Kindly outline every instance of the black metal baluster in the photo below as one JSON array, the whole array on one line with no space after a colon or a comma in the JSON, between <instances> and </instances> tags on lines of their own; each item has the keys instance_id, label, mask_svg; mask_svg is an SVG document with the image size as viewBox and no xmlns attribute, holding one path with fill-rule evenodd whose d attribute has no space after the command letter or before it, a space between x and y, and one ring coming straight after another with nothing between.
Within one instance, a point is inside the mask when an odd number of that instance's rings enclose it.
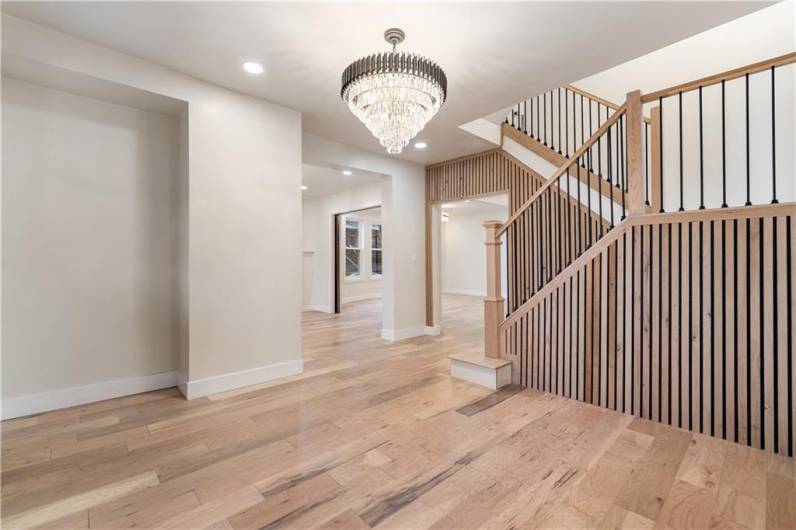
<instances>
[{"instance_id":1,"label":"black metal baluster","mask_svg":"<svg viewBox=\"0 0 796 530\"><path fill-rule=\"evenodd\" d=\"M700 181L700 203L699 210L705 209L704 198L704 168L703 145L703 120L702 89L701 85L698 90L699 102L699 153L700 173L699 177Z\"/></svg>"},{"instance_id":2,"label":"black metal baluster","mask_svg":"<svg viewBox=\"0 0 796 530\"><path fill-rule=\"evenodd\" d=\"M777 299L778 295L778 248L777 225L777 218L775 215L772 219L772 289L773 297L772 304L773 308L772 317L772 347L773 369L772 377L773 383L773 448L775 453L779 453L779 371L778 362L779 350L778 346L779 304ZM788 331L792 333L793 329Z\"/></svg>"},{"instance_id":3,"label":"black metal baluster","mask_svg":"<svg viewBox=\"0 0 796 530\"><path fill-rule=\"evenodd\" d=\"M561 150L562 145L561 138L561 89L559 86L558 91L558 153L562 155L562 148Z\"/></svg>"},{"instance_id":4,"label":"black metal baluster","mask_svg":"<svg viewBox=\"0 0 796 530\"><path fill-rule=\"evenodd\" d=\"M577 251L577 255L580 256L582 252L582 238L581 229L582 221L581 223L583 206L581 199L581 187L580 166L576 160L577 174L577 202L578 206L577 219L577 236L576 241Z\"/></svg>"},{"instance_id":5,"label":"black metal baluster","mask_svg":"<svg viewBox=\"0 0 796 530\"><path fill-rule=\"evenodd\" d=\"M614 201L612 200L613 190L613 182L612 180L613 176L611 156L611 132L609 127L607 138L607 177L608 189L611 195L609 199L610 207L610 219L609 230L614 227ZM603 225L602 218L602 192L599 195L600 206L599 210L600 222L600 236L602 237L603 233L602 229ZM600 178L599 183L601 190L602 188L602 182Z\"/></svg>"},{"instance_id":6,"label":"black metal baluster","mask_svg":"<svg viewBox=\"0 0 796 530\"><path fill-rule=\"evenodd\" d=\"M547 139L548 141L547 130L547 94L546 92L542 94L543 110L543 115L542 124L543 128L544 146L548 146Z\"/></svg>"},{"instance_id":7,"label":"black metal baluster","mask_svg":"<svg viewBox=\"0 0 796 530\"><path fill-rule=\"evenodd\" d=\"M533 131L534 121L533 117L534 115L534 99L536 98L531 98L530 101L530 120L529 135L531 138L535 138Z\"/></svg>"},{"instance_id":8,"label":"black metal baluster","mask_svg":"<svg viewBox=\"0 0 796 530\"><path fill-rule=\"evenodd\" d=\"M624 121L625 115L619 117L618 124L618 155L619 160L618 165L621 171L626 177L625 166L625 160L623 144L624 134ZM626 216L626 199L625 199L627 188L626 183L622 182L621 192L622 204L622 221Z\"/></svg>"},{"instance_id":9,"label":"black metal baluster","mask_svg":"<svg viewBox=\"0 0 796 530\"><path fill-rule=\"evenodd\" d=\"M746 177L747 199L745 205L751 205L750 170L750 130L749 107L749 76L748 72L745 76L745 105L746 127Z\"/></svg>"},{"instance_id":10,"label":"black metal baluster","mask_svg":"<svg viewBox=\"0 0 796 530\"><path fill-rule=\"evenodd\" d=\"M777 204L778 202L776 190L776 150L775 117L775 68L773 65L771 68L771 117L772 132L771 136L772 154L772 204Z\"/></svg>"},{"instance_id":11,"label":"black metal baluster","mask_svg":"<svg viewBox=\"0 0 796 530\"><path fill-rule=\"evenodd\" d=\"M793 458L793 414L794 410L793 379L793 333L789 331L786 336L787 340L787 387L786 400L788 444L788 456ZM786 293L787 329L793 331L793 321L792 310L793 306L792 295L793 291L792 282L792 252L791 215L786 218L786 237L785 242L786 246L785 250L786 254Z\"/></svg>"},{"instance_id":12,"label":"black metal baluster","mask_svg":"<svg viewBox=\"0 0 796 530\"><path fill-rule=\"evenodd\" d=\"M760 417L760 431L761 449L766 449L765 438L766 427L765 424L765 372L764 368L766 355L765 352L765 333L760 333L759 377L760 377L759 407ZM764 245L764 221L762 217L759 218L759 231L758 235L760 260L759 265L759 289L760 293L759 306L759 320L757 324L761 330L765 329L764 320L765 313L764 309L765 305L764 300L764 287L765 283L764 276L764 258L765 254Z\"/></svg>"},{"instance_id":13,"label":"black metal baluster","mask_svg":"<svg viewBox=\"0 0 796 530\"><path fill-rule=\"evenodd\" d=\"M635 307L635 272L636 268L635 251L636 245L635 230L635 226L631 226L631 252L630 256L631 268L631 316L630 353L631 366L630 369L630 398L630 414L635 416L635 390L638 385L635 379L635 336L636 338L635 330L636 316Z\"/></svg>"},{"instance_id":14,"label":"black metal baluster","mask_svg":"<svg viewBox=\"0 0 796 530\"><path fill-rule=\"evenodd\" d=\"M722 195L723 199L722 204L722 208L728 207L727 200L726 162L726 130L725 107L725 81L722 79L721 86L721 118L722 140Z\"/></svg>"},{"instance_id":15,"label":"black metal baluster","mask_svg":"<svg viewBox=\"0 0 796 530\"><path fill-rule=\"evenodd\" d=\"M680 176L679 174L680 182L680 204L679 211L684 211L684 186L683 163L683 138L682 115L682 92L679 92L678 96L679 100L679 162Z\"/></svg>"},{"instance_id":16,"label":"black metal baluster","mask_svg":"<svg viewBox=\"0 0 796 530\"><path fill-rule=\"evenodd\" d=\"M728 375L726 370L727 364L727 325L726 303L727 270L726 263L727 259L726 252L726 221L722 218L721 225L721 264L722 270L721 279L721 297L722 349L721 355L722 359L722 367L721 371L722 377L722 409L723 413L722 426L722 438L727 440L727 422L728 418L727 409L727 379Z\"/></svg>"},{"instance_id":17,"label":"black metal baluster","mask_svg":"<svg viewBox=\"0 0 796 530\"><path fill-rule=\"evenodd\" d=\"M568 109L569 107L567 94L567 90L565 87L564 96L564 119L565 129L564 133L565 141L565 152L567 157L571 156L570 155L569 144L569 134L568 136L569 128Z\"/></svg>"},{"instance_id":18,"label":"black metal baluster","mask_svg":"<svg viewBox=\"0 0 796 530\"><path fill-rule=\"evenodd\" d=\"M645 199L645 205L650 207L649 188L650 190L649 171L649 167L650 163L649 156L648 139L649 133L648 135L649 126L646 124L644 124L644 155L645 161L644 165Z\"/></svg>"},{"instance_id":19,"label":"black metal baluster","mask_svg":"<svg viewBox=\"0 0 796 530\"><path fill-rule=\"evenodd\" d=\"M738 293L739 278L738 277L738 219L733 219L733 318L734 340L734 371L733 375L734 381L734 405L733 409L734 417L734 442L739 443L739 428L740 423L739 408L739 393L738 389L739 375L739 345L738 341L739 337L738 318L739 314Z\"/></svg>"},{"instance_id":20,"label":"black metal baluster","mask_svg":"<svg viewBox=\"0 0 796 530\"><path fill-rule=\"evenodd\" d=\"M662 96L659 100L659 174L659 181L660 207L659 212L664 214L664 202L663 187L664 183L663 160L664 156L663 145L663 138L664 134L663 130L664 116L664 109Z\"/></svg>"}]
</instances>

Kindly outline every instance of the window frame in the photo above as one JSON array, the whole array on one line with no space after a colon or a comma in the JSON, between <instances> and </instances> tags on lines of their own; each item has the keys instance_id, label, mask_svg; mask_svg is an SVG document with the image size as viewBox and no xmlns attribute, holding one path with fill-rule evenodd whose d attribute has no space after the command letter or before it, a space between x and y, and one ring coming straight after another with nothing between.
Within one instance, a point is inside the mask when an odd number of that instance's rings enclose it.
<instances>
[{"instance_id":1,"label":"window frame","mask_svg":"<svg viewBox=\"0 0 796 530\"><path fill-rule=\"evenodd\" d=\"M383 226L380 220L379 222L371 222L370 227L370 280L381 280L383 276ZM382 273L373 273L373 259L376 252L379 252ZM378 227L380 245L377 247L374 246L374 227Z\"/></svg>"},{"instance_id":2,"label":"window frame","mask_svg":"<svg viewBox=\"0 0 796 530\"><path fill-rule=\"evenodd\" d=\"M363 281L363 270L362 272L363 262L362 258L363 252L363 222L359 219L348 217L344 217L344 221L342 224L342 236L343 242L342 263L343 281L347 283L359 282ZM357 265L358 263L358 271L356 275L349 275L347 272L347 255L349 250L356 250L358 253ZM356 223L357 233L357 247L350 247L348 244L347 232L349 222Z\"/></svg>"}]
</instances>

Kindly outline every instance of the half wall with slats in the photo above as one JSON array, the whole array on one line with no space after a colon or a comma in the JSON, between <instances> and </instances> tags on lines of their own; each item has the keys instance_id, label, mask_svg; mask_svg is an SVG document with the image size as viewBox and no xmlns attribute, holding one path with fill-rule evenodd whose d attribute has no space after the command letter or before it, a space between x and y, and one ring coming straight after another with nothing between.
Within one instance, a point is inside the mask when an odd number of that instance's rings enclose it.
<instances>
[{"instance_id":1,"label":"half wall with slats","mask_svg":"<svg viewBox=\"0 0 796 530\"><path fill-rule=\"evenodd\" d=\"M507 310L513 311L526 301L553 276L574 259L575 253L586 247L599 235L609 230L610 222L596 212L586 209L571 192L560 186L549 188L544 200L513 224L505 235L507 255L505 270L507 277ZM520 209L525 202L536 194L548 181L504 151L499 149L427 167L428 204L472 198L498 193L509 193L509 215ZM586 175L586 171L578 167L572 173Z\"/></svg>"},{"instance_id":2,"label":"half wall with slats","mask_svg":"<svg viewBox=\"0 0 796 530\"><path fill-rule=\"evenodd\" d=\"M793 241L796 204L634 216L625 220L502 323L499 329L504 355L512 360L521 384L679 427L791 456L796 452L793 336L795 247Z\"/></svg>"}]
</instances>

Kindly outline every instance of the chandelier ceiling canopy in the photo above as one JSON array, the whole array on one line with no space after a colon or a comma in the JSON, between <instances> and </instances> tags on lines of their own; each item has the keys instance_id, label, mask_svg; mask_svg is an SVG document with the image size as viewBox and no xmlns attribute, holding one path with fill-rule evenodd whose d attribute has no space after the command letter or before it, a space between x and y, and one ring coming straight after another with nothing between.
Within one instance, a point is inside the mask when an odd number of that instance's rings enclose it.
<instances>
[{"instance_id":1,"label":"chandelier ceiling canopy","mask_svg":"<svg viewBox=\"0 0 796 530\"><path fill-rule=\"evenodd\" d=\"M393 47L392 51L364 57L350 64L342 74L341 97L355 116L366 125L371 132L391 154L398 154L424 127L438 111L447 96L447 80L444 72L436 63L424 57L396 51L396 46L405 39L404 31L392 27L385 32L384 37Z\"/></svg>"}]
</instances>

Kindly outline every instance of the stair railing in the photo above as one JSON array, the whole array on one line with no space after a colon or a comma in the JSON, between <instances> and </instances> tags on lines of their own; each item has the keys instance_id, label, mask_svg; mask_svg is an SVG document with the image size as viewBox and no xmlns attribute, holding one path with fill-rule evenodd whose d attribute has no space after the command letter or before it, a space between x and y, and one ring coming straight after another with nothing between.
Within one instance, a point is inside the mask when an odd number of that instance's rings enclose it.
<instances>
[{"instance_id":1,"label":"stair railing","mask_svg":"<svg viewBox=\"0 0 796 530\"><path fill-rule=\"evenodd\" d=\"M566 85L527 99L514 105L505 119L505 123L561 155L569 157L621 106L570 85Z\"/></svg>"},{"instance_id":2,"label":"stair railing","mask_svg":"<svg viewBox=\"0 0 796 530\"><path fill-rule=\"evenodd\" d=\"M645 175L647 191L645 199L655 213L778 203L784 186L790 185L792 189L795 176L791 139L794 128L794 85L796 53L789 54L643 95L642 102L652 115L652 131L649 144L650 158L655 160Z\"/></svg>"},{"instance_id":3,"label":"stair railing","mask_svg":"<svg viewBox=\"0 0 796 530\"><path fill-rule=\"evenodd\" d=\"M622 105L585 141L533 196L528 199L505 223L491 221L484 224L487 231L487 296L485 300L486 350L488 356L498 356L501 349L498 343L498 328L505 317L518 309L558 274L627 216L631 191L638 196L637 186L629 186L629 170L639 172L641 152L629 157L625 150L625 137L634 137L640 146L641 109L640 94L636 92L634 98L628 100L634 105L632 113L628 113L628 104ZM500 264L501 246L506 243L505 272L510 279L505 301L500 291L502 268ZM638 124L631 124L628 120L638 118Z\"/></svg>"}]
</instances>

